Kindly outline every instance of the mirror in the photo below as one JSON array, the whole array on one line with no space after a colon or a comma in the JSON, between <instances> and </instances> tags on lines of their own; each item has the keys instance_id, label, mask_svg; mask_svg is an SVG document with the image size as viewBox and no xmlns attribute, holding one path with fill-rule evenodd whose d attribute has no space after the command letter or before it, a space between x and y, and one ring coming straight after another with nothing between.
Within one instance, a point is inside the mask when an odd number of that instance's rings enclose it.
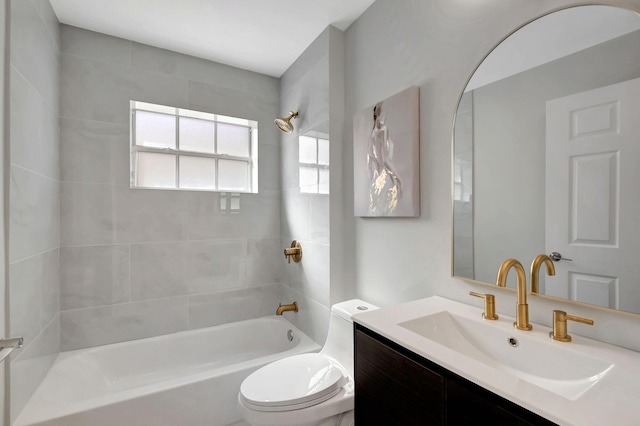
<instances>
[{"instance_id":1,"label":"mirror","mask_svg":"<svg viewBox=\"0 0 640 426\"><path fill-rule=\"evenodd\" d=\"M487 56L471 77L460 100L454 125L453 188L453 276L495 285L498 268L507 258L517 258L527 270L537 254L559 252L563 259L555 262L556 276L548 277L543 267L540 273L539 293L598 306L640 314L640 190L640 96L640 15L630 10L609 6L588 5L573 7L548 14L525 25L510 35ZM508 287L515 287L515 274L510 274Z\"/></svg>"}]
</instances>

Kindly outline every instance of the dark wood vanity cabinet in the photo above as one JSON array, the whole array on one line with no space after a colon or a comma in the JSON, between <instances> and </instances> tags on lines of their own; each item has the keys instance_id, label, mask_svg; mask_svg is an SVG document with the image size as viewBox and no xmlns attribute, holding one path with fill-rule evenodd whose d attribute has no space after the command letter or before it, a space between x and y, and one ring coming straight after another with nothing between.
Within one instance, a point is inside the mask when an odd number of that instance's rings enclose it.
<instances>
[{"instance_id":1,"label":"dark wood vanity cabinet","mask_svg":"<svg viewBox=\"0 0 640 426\"><path fill-rule=\"evenodd\" d=\"M398 425L406 426L417 425L458 425L491 424L499 426L552 425L555 424L459 376L375 333L363 326L355 323L355 420L357 426Z\"/></svg>"}]
</instances>

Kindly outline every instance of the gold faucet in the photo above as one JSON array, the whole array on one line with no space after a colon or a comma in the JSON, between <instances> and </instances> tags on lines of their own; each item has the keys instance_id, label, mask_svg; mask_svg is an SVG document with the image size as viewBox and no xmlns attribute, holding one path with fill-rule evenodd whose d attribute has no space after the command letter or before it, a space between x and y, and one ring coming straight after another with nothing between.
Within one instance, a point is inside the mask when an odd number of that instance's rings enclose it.
<instances>
[{"instance_id":1,"label":"gold faucet","mask_svg":"<svg viewBox=\"0 0 640 426\"><path fill-rule=\"evenodd\" d=\"M279 306L276 311L276 315L281 315L285 312L289 311L298 312L298 305L296 301L292 302L294 303L282 305L280 302Z\"/></svg>"},{"instance_id":2,"label":"gold faucet","mask_svg":"<svg viewBox=\"0 0 640 426\"><path fill-rule=\"evenodd\" d=\"M590 325L594 324L593 320L577 317L572 315L568 315L565 311L557 310L553 310L553 331L549 332L549 336L554 340L564 342L569 342L572 340L570 335L567 334L567 320L570 320Z\"/></svg>"},{"instance_id":3,"label":"gold faucet","mask_svg":"<svg viewBox=\"0 0 640 426\"><path fill-rule=\"evenodd\" d=\"M551 258L545 254L539 254L534 260L531 265L530 274L531 272L531 293L539 293L539 273L542 263L546 264L547 271L547 275L551 276L555 276L555 267Z\"/></svg>"},{"instance_id":4,"label":"gold faucet","mask_svg":"<svg viewBox=\"0 0 640 426\"><path fill-rule=\"evenodd\" d=\"M508 273L511 268L516 269L517 279L517 301L516 320L514 323L515 328L522 330L531 330L533 325L529 324L528 312L528 308L526 290L526 279L524 267L522 265L518 260L512 258L503 262L499 270L496 284L501 287L505 287Z\"/></svg>"}]
</instances>

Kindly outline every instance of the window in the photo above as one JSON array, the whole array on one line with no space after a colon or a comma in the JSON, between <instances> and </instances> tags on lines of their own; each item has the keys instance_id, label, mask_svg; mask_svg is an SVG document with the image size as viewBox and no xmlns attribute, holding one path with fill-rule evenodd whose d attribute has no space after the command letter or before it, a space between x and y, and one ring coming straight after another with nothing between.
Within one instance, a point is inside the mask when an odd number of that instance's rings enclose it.
<instances>
[{"instance_id":1,"label":"window","mask_svg":"<svg viewBox=\"0 0 640 426\"><path fill-rule=\"evenodd\" d=\"M299 136L299 184L300 192L306 193L329 194L329 140L327 136L321 133L315 132L309 132L304 135Z\"/></svg>"},{"instance_id":2,"label":"window","mask_svg":"<svg viewBox=\"0 0 640 426\"><path fill-rule=\"evenodd\" d=\"M257 157L258 130L256 121L134 101L131 101L131 188L144 188L242 192L257 193L258 188Z\"/></svg>"}]
</instances>

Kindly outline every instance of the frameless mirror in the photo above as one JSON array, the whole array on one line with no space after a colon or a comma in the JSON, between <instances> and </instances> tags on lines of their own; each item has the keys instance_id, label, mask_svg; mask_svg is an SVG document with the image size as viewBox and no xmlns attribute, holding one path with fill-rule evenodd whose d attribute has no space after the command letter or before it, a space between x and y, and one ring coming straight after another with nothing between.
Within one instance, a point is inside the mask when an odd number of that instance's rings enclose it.
<instances>
[{"instance_id":1,"label":"frameless mirror","mask_svg":"<svg viewBox=\"0 0 640 426\"><path fill-rule=\"evenodd\" d=\"M562 258L554 262L556 275L550 278L543 269L540 273L539 292L544 295L640 314L640 87L640 15L630 10L609 6L587 5L560 10L530 22L509 36L492 51L478 67L468 82L459 104L454 127L453 204L453 276L495 285L497 272L502 261L515 257L527 268L538 254L555 252Z\"/></svg>"}]
</instances>

